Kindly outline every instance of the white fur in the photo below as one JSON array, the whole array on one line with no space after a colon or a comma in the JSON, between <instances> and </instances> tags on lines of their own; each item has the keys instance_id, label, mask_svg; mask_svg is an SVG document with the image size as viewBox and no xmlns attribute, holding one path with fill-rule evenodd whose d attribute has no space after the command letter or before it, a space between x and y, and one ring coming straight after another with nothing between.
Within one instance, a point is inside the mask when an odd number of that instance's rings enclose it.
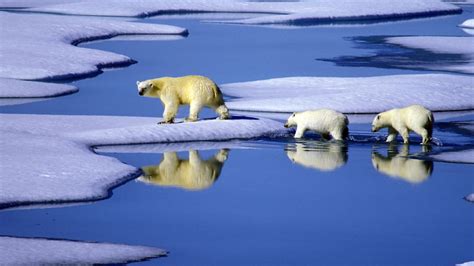
<instances>
[{"instance_id":1,"label":"white fur","mask_svg":"<svg viewBox=\"0 0 474 266\"><path fill-rule=\"evenodd\" d=\"M426 144L431 140L434 121L434 118L431 111L420 105L412 105L407 107L399 109L394 109L378 114L374 119L372 125L372 131L375 132L382 128L388 127L389 134L386 141L391 142L396 138L399 133L402 136L404 143L409 143L409 132L412 131L422 136L423 139L421 144Z\"/></svg>"},{"instance_id":2,"label":"white fur","mask_svg":"<svg viewBox=\"0 0 474 266\"><path fill-rule=\"evenodd\" d=\"M328 138L330 134L334 139L339 140L343 140L345 136L344 135L344 131L347 127L349 123L348 118L343 114L333 110L327 109L321 109L317 110L301 112L297 112L292 114L285 125L287 127L291 127L296 126L297 128L294 138L302 138L304 134L308 129L322 135L323 138Z\"/></svg>"}]
</instances>

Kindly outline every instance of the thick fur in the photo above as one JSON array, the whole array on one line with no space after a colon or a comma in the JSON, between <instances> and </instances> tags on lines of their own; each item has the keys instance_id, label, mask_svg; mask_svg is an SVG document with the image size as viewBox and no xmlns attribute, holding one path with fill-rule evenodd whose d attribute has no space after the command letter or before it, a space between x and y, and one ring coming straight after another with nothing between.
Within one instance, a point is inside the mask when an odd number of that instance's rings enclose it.
<instances>
[{"instance_id":1,"label":"thick fur","mask_svg":"<svg viewBox=\"0 0 474 266\"><path fill-rule=\"evenodd\" d=\"M425 181L432 173L433 169L433 162L416 159L409 158L408 145L404 145L401 152L399 153L392 154L386 157L383 156L376 151L372 152L372 163L374 168L378 171L389 176L393 177L400 178L410 183L415 184L421 183Z\"/></svg>"},{"instance_id":2,"label":"thick fur","mask_svg":"<svg viewBox=\"0 0 474 266\"><path fill-rule=\"evenodd\" d=\"M229 119L229 112L224 102L222 93L217 85L211 79L201 76L191 75L180 77L165 77L143 81L137 81L137 87L140 95L148 97L160 98L165 108L163 115L163 119L162 123L173 123L180 105L190 105L190 111L189 116L185 121L197 121L200 110L204 107L208 107L214 109L218 114L220 119Z\"/></svg>"},{"instance_id":3,"label":"thick fur","mask_svg":"<svg viewBox=\"0 0 474 266\"><path fill-rule=\"evenodd\" d=\"M330 136L337 140L342 140L347 139L349 134L348 127L349 121L346 115L330 109L320 109L317 110L293 113L288 119L284 127L297 127L297 129L294 138L302 138L305 132L309 130L316 132L326 139Z\"/></svg>"},{"instance_id":4,"label":"thick fur","mask_svg":"<svg viewBox=\"0 0 474 266\"><path fill-rule=\"evenodd\" d=\"M228 157L228 150L224 149L218 152L211 158L207 160L202 159L197 151L189 150L189 159L180 159L176 153L177 152L165 152L163 159L158 165L147 166L142 168L143 174L138 180L147 183L163 186L169 186L178 187L189 190L201 190L210 187L218 178L221 172L223 166Z\"/></svg>"},{"instance_id":5,"label":"thick fur","mask_svg":"<svg viewBox=\"0 0 474 266\"><path fill-rule=\"evenodd\" d=\"M346 164L347 160L348 160L347 149L343 146L333 142L322 142L314 147L307 147L301 143L297 143L295 147L287 147L286 152L288 157L292 162L303 166L309 168L315 169L321 171L332 171Z\"/></svg>"},{"instance_id":6,"label":"thick fur","mask_svg":"<svg viewBox=\"0 0 474 266\"><path fill-rule=\"evenodd\" d=\"M434 117L431 111L420 105L413 105L399 109L394 109L378 114L374 119L372 125L372 131L375 132L387 126L389 134L386 141L391 142L395 140L398 134L402 136L404 143L409 143L409 132L412 131L422 136L422 144L427 144L431 141L434 121Z\"/></svg>"}]
</instances>

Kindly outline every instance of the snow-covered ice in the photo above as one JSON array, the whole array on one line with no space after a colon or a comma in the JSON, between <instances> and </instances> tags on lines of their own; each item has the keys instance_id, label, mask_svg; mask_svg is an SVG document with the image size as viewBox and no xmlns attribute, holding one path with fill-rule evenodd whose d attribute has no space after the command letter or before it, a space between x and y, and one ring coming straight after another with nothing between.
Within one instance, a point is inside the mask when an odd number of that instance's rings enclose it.
<instances>
[{"instance_id":1,"label":"snow-covered ice","mask_svg":"<svg viewBox=\"0 0 474 266\"><path fill-rule=\"evenodd\" d=\"M27 238L4 236L0 238L0 265L7 265L78 265L106 264L119 263L126 263L164 256L168 253L161 249L151 247L104 243L64 240L49 239L41 238Z\"/></svg>"},{"instance_id":2,"label":"snow-covered ice","mask_svg":"<svg viewBox=\"0 0 474 266\"><path fill-rule=\"evenodd\" d=\"M452 151L448 151L433 155L428 156L437 161L447 162L458 163L465 163L474 164L474 149L464 149L466 150Z\"/></svg>"},{"instance_id":3,"label":"snow-covered ice","mask_svg":"<svg viewBox=\"0 0 474 266\"><path fill-rule=\"evenodd\" d=\"M474 193L472 193L464 197L464 199L470 202L473 202L474 204ZM474 266L474 261L473 264Z\"/></svg>"},{"instance_id":4,"label":"snow-covered ice","mask_svg":"<svg viewBox=\"0 0 474 266\"><path fill-rule=\"evenodd\" d=\"M458 26L460 27L464 30L463 31L467 33L467 34L474 35L474 19L468 19Z\"/></svg>"},{"instance_id":5,"label":"snow-covered ice","mask_svg":"<svg viewBox=\"0 0 474 266\"><path fill-rule=\"evenodd\" d=\"M108 196L108 191L113 187L134 177L139 169L123 164L115 158L98 155L92 152L91 146L149 143L180 142L243 139L274 135L286 135L287 131L283 128L282 123L267 119L237 118L230 120L207 120L194 123L181 123L170 125L157 125L158 118L86 116L34 115L1 114L0 119L2 126L0 130L0 161L2 162L0 174L0 208L8 208L26 204L42 204L42 207L48 204L100 199Z\"/></svg>"},{"instance_id":6,"label":"snow-covered ice","mask_svg":"<svg viewBox=\"0 0 474 266\"><path fill-rule=\"evenodd\" d=\"M474 37L439 36L405 36L401 37L391 37L384 39L388 43L393 44L413 49L422 49L437 54L452 54L465 56L461 63L449 64L437 64L435 61L431 66L428 64L423 66L423 68L437 70L454 71L464 73L474 74Z\"/></svg>"},{"instance_id":7,"label":"snow-covered ice","mask_svg":"<svg viewBox=\"0 0 474 266\"><path fill-rule=\"evenodd\" d=\"M425 75L401 75L366 77L296 77L280 78L247 82L225 84L221 86L224 94L238 98L228 102L228 107L232 110L259 112L283 112L287 113L312 109L325 108L331 108L346 113L377 113L388 109L406 106L412 104L421 104L434 111L454 111L474 109L474 78L469 76L438 74L427 74Z\"/></svg>"},{"instance_id":8,"label":"snow-covered ice","mask_svg":"<svg viewBox=\"0 0 474 266\"><path fill-rule=\"evenodd\" d=\"M79 47L73 45L83 41L107 38L119 35L136 34L182 35L187 33L186 29L173 26L120 21L116 19L104 18L78 17L50 15L24 14L0 12L0 25L9 25L0 30L0 38L2 42L0 49L0 56L2 60L0 67L0 77L27 80L39 80L73 78L80 76L99 73L101 67L114 66L133 63L133 60L125 56L109 52Z\"/></svg>"},{"instance_id":9,"label":"snow-covered ice","mask_svg":"<svg viewBox=\"0 0 474 266\"><path fill-rule=\"evenodd\" d=\"M52 97L64 95L73 93L78 91L77 87L71 85L63 84L58 84L41 82L27 81L11 79L0 78L0 98L33 98Z\"/></svg>"},{"instance_id":10,"label":"snow-covered ice","mask_svg":"<svg viewBox=\"0 0 474 266\"><path fill-rule=\"evenodd\" d=\"M150 1L116 0L86 1L43 6L29 9L33 11L49 12L67 14L90 15L123 16L142 17L146 16L203 12L255 13L261 13L259 17L228 21L233 23L246 24L286 24L309 23L325 23L339 21L347 22L361 20L405 19L409 18L460 13L461 9L453 5L436 0L420 0L416 1L406 0L400 0L396 1L384 0L375 1L367 0L352 1L348 0L318 0L295 2L268 2L225 0L172 0Z\"/></svg>"}]
</instances>

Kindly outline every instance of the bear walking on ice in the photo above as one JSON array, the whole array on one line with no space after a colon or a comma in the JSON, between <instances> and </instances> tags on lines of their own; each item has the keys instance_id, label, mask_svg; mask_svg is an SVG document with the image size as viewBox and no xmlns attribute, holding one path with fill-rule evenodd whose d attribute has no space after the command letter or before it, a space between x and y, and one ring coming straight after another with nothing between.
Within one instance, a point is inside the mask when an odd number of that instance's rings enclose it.
<instances>
[{"instance_id":1,"label":"bear walking on ice","mask_svg":"<svg viewBox=\"0 0 474 266\"><path fill-rule=\"evenodd\" d=\"M413 105L399 109L394 109L378 114L374 119L372 125L372 132L375 132L382 128L387 127L389 135L387 137L386 142L391 142L395 140L398 134L402 136L404 143L409 143L409 132L412 131L422 136L422 140L421 144L427 144L431 141L434 121L433 115L431 111L420 105Z\"/></svg>"},{"instance_id":2,"label":"bear walking on ice","mask_svg":"<svg viewBox=\"0 0 474 266\"><path fill-rule=\"evenodd\" d=\"M190 105L190 110L189 117L184 121L192 122L198 120L198 115L201 109L206 106L215 110L218 114L220 119L229 119L229 112L224 102L222 94L218 86L212 80L203 76L191 75L180 77L165 77L141 81L137 81L137 87L140 95L148 97L160 98L164 106L163 121L160 123L173 123L180 105Z\"/></svg>"},{"instance_id":3,"label":"bear walking on ice","mask_svg":"<svg viewBox=\"0 0 474 266\"><path fill-rule=\"evenodd\" d=\"M343 140L348 138L349 134L348 127L349 121L346 115L330 109L321 109L317 110L293 113L288 119L284 126L288 128L296 125L297 129L294 138L302 138L306 130L316 131L314 132L321 134L322 138L327 139L331 136L337 140Z\"/></svg>"}]
</instances>

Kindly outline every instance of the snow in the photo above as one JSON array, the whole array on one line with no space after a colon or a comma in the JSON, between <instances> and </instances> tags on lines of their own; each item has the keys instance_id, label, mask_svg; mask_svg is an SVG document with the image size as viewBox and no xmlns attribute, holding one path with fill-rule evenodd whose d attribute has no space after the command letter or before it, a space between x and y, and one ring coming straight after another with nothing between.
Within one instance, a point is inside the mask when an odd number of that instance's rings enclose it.
<instances>
[{"instance_id":1,"label":"snow","mask_svg":"<svg viewBox=\"0 0 474 266\"><path fill-rule=\"evenodd\" d=\"M466 149L468 150L453 151L449 151L434 155L430 155L429 157L435 160L444 162L461 163L465 163L474 164L474 149Z\"/></svg>"},{"instance_id":2,"label":"snow","mask_svg":"<svg viewBox=\"0 0 474 266\"><path fill-rule=\"evenodd\" d=\"M463 22L463 23L459 25L460 27L474 29L474 19L469 19Z\"/></svg>"},{"instance_id":3,"label":"snow","mask_svg":"<svg viewBox=\"0 0 474 266\"><path fill-rule=\"evenodd\" d=\"M470 202L474 202L474 193L472 193L464 197L464 199ZM474 262L472 262L472 265L474 265Z\"/></svg>"},{"instance_id":4,"label":"snow","mask_svg":"<svg viewBox=\"0 0 474 266\"><path fill-rule=\"evenodd\" d=\"M118 244L99 243L65 240L58 240L39 238L25 238L4 236L6 237L0 237L0 264L5 265L62 265L66 264L70 265L75 264L87 265L98 264L125 263L138 261L167 255L166 251L156 248L140 246L134 246Z\"/></svg>"},{"instance_id":5,"label":"snow","mask_svg":"<svg viewBox=\"0 0 474 266\"><path fill-rule=\"evenodd\" d=\"M100 199L108 197L110 189L134 177L138 173L138 169L124 164L114 158L98 155L91 150L91 146L148 143L181 142L241 139L278 135L286 135L287 131L281 123L272 120L235 117L231 120L207 120L194 123L179 123L171 125L157 125L158 118L89 116L33 115L1 114L0 119L2 126L0 130L0 161L2 162L0 174L0 208L10 208L22 205L46 205Z\"/></svg>"},{"instance_id":6,"label":"snow","mask_svg":"<svg viewBox=\"0 0 474 266\"><path fill-rule=\"evenodd\" d=\"M29 10L34 11L60 13L64 14L142 17L146 16L203 12L255 13L262 13L256 18L227 21L232 23L247 24L289 24L314 22L315 23L325 23L337 21L343 21L385 19L392 19L399 18L403 19L416 17L460 13L460 8L450 4L435 0L420 0L416 1L406 0L393 1L387 0L381 0L377 1L365 0L352 1L348 0L319 0L296 2L251 2L227 0L163 0L159 1L133 0L105 0L101 1L84 1L37 7Z\"/></svg>"},{"instance_id":7,"label":"snow","mask_svg":"<svg viewBox=\"0 0 474 266\"><path fill-rule=\"evenodd\" d=\"M226 84L220 86L224 94L230 96L239 97L228 102L228 107L233 110L256 112L281 112L288 113L299 111L322 108L331 108L346 113L377 113L388 109L406 106L413 104L421 104L434 111L456 111L474 109L474 77L468 76L437 74L426 74L422 75L401 75L365 77L292 77Z\"/></svg>"},{"instance_id":8,"label":"snow","mask_svg":"<svg viewBox=\"0 0 474 266\"><path fill-rule=\"evenodd\" d=\"M0 67L0 77L7 78L29 80L42 80L75 78L100 73L100 67L116 66L133 63L133 60L125 56L109 52L83 48L72 45L87 40L108 38L119 35L132 34L147 34L182 35L188 33L185 29L173 26L128 22L107 18L75 17L50 15L24 14L0 12L0 25L7 25L0 32L2 43L0 47L0 56L2 60Z\"/></svg>"},{"instance_id":9,"label":"snow","mask_svg":"<svg viewBox=\"0 0 474 266\"><path fill-rule=\"evenodd\" d=\"M456 264L456 266L474 266L474 261L467 261L469 262L459 263L461 264Z\"/></svg>"},{"instance_id":10,"label":"snow","mask_svg":"<svg viewBox=\"0 0 474 266\"><path fill-rule=\"evenodd\" d=\"M463 73L474 74L474 37L437 36L407 36L405 37L392 37L386 38L386 42L397 45L413 49L420 49L439 54L454 54L463 55L464 57L462 61L457 63L446 65L437 64L434 62L432 66L424 66L424 68L438 70L455 71Z\"/></svg>"},{"instance_id":11,"label":"snow","mask_svg":"<svg viewBox=\"0 0 474 266\"><path fill-rule=\"evenodd\" d=\"M29 98L52 97L59 96L74 93L78 91L78 90L75 86L63 84L58 84L41 82L25 81L12 79L8 79L0 78L0 98Z\"/></svg>"}]
</instances>

